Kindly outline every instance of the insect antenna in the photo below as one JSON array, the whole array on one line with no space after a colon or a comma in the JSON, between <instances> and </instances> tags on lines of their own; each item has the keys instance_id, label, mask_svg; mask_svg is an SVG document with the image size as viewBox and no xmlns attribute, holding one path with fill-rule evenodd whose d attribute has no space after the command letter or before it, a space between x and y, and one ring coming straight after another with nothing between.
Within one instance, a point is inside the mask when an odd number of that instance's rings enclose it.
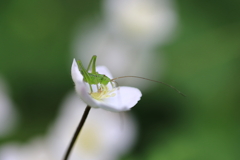
<instances>
[{"instance_id":1,"label":"insect antenna","mask_svg":"<svg viewBox=\"0 0 240 160\"><path fill-rule=\"evenodd\" d=\"M180 94L185 97L187 96L174 87L168 84L163 82L150 79L142 77L136 76L122 76L120 77L114 78L110 81L114 81L118 79L130 77L131 78L138 78L143 79L154 82L159 83L160 83L169 87L173 89Z\"/></svg>"}]
</instances>

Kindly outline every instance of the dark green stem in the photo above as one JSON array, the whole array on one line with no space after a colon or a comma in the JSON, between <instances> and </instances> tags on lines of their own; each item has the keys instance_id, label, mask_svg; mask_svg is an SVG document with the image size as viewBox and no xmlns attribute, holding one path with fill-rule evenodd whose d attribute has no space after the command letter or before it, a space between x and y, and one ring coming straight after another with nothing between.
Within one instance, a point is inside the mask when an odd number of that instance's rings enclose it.
<instances>
[{"instance_id":1,"label":"dark green stem","mask_svg":"<svg viewBox=\"0 0 240 160\"><path fill-rule=\"evenodd\" d=\"M78 136L79 135L82 128L86 120L88 115L91 108L90 106L87 106L84 112L80 122L74 134L70 144L69 145L68 149L67 150L63 159L63 160L67 160L72 149L74 144L75 143Z\"/></svg>"}]
</instances>

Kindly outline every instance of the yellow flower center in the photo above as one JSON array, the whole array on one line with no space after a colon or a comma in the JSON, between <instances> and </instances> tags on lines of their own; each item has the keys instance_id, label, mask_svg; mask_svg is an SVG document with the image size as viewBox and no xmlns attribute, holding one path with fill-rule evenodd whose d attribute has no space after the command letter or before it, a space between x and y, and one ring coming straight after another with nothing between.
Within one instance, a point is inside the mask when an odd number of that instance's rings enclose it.
<instances>
[{"instance_id":1,"label":"yellow flower center","mask_svg":"<svg viewBox=\"0 0 240 160\"><path fill-rule=\"evenodd\" d=\"M97 100L101 100L106 98L113 97L117 94L111 92L114 92L116 89L115 88L111 90L109 90L107 86L103 85L101 85L97 92L93 92L89 94L93 97L93 98Z\"/></svg>"}]
</instances>

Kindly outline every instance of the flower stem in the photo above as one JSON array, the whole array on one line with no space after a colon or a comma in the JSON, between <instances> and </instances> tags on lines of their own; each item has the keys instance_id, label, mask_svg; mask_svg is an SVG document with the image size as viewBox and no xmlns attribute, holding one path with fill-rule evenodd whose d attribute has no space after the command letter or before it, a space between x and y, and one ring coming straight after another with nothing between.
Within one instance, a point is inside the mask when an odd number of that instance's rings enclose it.
<instances>
[{"instance_id":1,"label":"flower stem","mask_svg":"<svg viewBox=\"0 0 240 160\"><path fill-rule=\"evenodd\" d=\"M71 151L76 140L86 120L88 115L91 108L92 107L88 106L85 108L85 110L83 114L80 122L74 134L70 144L69 145L68 149L67 150L63 159L63 160L67 160Z\"/></svg>"}]
</instances>

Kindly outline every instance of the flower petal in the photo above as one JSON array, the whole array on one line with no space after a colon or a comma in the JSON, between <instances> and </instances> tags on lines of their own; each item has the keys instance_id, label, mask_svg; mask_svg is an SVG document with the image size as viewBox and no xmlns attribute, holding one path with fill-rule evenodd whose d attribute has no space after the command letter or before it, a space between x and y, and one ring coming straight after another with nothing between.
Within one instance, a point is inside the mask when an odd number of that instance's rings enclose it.
<instances>
[{"instance_id":1,"label":"flower petal","mask_svg":"<svg viewBox=\"0 0 240 160\"><path fill-rule=\"evenodd\" d=\"M77 63L75 59L73 59L72 67L71 68L71 72L72 78L75 84L80 81L82 82L83 81L83 77L80 71L79 70Z\"/></svg>"},{"instance_id":2,"label":"flower petal","mask_svg":"<svg viewBox=\"0 0 240 160\"><path fill-rule=\"evenodd\" d=\"M90 96L88 91L89 91L87 84L83 82L77 82L76 84L75 82L75 87L76 91L80 97L83 101L84 102L89 106L92 107L97 108L99 107L93 98Z\"/></svg>"},{"instance_id":3,"label":"flower petal","mask_svg":"<svg viewBox=\"0 0 240 160\"><path fill-rule=\"evenodd\" d=\"M123 86L122 87L118 87L118 89L112 93L115 93L116 95L112 97L107 98L102 101L97 101L96 99L97 106L98 106L103 109L111 111L119 112L120 111L125 111L129 110L135 105L136 105L142 95L140 90L136 88Z\"/></svg>"}]
</instances>

